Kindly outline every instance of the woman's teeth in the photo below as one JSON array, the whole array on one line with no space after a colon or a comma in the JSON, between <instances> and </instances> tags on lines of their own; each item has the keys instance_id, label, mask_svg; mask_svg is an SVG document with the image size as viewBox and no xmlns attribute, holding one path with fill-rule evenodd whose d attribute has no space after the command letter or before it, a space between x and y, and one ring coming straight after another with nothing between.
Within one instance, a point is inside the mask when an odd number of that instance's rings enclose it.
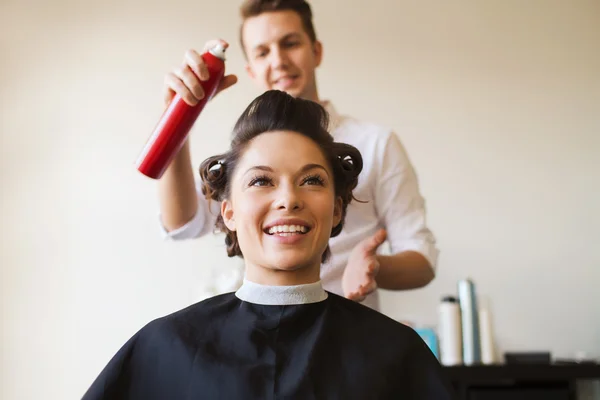
<instances>
[{"instance_id":1,"label":"woman's teeth","mask_svg":"<svg viewBox=\"0 0 600 400\"><path fill-rule=\"evenodd\" d=\"M307 232L308 228L304 226L296 225L282 225L278 226L274 226L268 229L268 233L272 235L277 234L281 236L290 236L294 234L303 234Z\"/></svg>"}]
</instances>

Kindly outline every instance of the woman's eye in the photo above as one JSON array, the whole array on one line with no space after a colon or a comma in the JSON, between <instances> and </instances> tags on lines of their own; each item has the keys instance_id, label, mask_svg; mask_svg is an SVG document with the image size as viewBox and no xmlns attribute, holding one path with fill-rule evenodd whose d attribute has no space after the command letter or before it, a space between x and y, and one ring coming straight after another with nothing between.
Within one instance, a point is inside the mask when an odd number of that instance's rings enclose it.
<instances>
[{"instance_id":1,"label":"woman's eye","mask_svg":"<svg viewBox=\"0 0 600 400\"><path fill-rule=\"evenodd\" d=\"M305 184L312 185L318 185L322 186L323 184L323 180L321 177L317 176L313 176L311 177L307 177L304 181Z\"/></svg>"},{"instance_id":2,"label":"woman's eye","mask_svg":"<svg viewBox=\"0 0 600 400\"><path fill-rule=\"evenodd\" d=\"M268 186L271 184L271 180L269 178L263 177L259 177L252 179L249 185L250 186L255 186L259 187L264 186Z\"/></svg>"}]
</instances>

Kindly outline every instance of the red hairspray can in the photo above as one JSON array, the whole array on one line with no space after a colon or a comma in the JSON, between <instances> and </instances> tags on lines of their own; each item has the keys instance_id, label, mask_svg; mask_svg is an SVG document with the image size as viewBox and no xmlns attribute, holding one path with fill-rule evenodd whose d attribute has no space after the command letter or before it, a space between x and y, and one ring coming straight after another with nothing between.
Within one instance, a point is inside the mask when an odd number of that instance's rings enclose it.
<instances>
[{"instance_id":1,"label":"red hairspray can","mask_svg":"<svg viewBox=\"0 0 600 400\"><path fill-rule=\"evenodd\" d=\"M222 45L218 45L201 55L207 67L210 76L208 80L200 82L204 90L205 96L195 105L190 107L177 93L173 98L155 128L138 158L136 165L138 170L145 175L154 179L160 179L172 160L182 147L195 121L207 103L214 95L224 74L225 49Z\"/></svg>"}]
</instances>

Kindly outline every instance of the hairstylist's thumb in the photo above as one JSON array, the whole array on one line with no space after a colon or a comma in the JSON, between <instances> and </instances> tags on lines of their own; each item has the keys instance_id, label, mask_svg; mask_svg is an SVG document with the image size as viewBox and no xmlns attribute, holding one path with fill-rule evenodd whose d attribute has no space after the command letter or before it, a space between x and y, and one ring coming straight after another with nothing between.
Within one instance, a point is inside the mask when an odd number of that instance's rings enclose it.
<instances>
[{"instance_id":1,"label":"hairstylist's thumb","mask_svg":"<svg viewBox=\"0 0 600 400\"><path fill-rule=\"evenodd\" d=\"M387 237L387 233L385 229L379 229L375 234L368 238L363 242L363 249L366 254L370 255L374 255L377 249L380 245L384 243Z\"/></svg>"}]
</instances>

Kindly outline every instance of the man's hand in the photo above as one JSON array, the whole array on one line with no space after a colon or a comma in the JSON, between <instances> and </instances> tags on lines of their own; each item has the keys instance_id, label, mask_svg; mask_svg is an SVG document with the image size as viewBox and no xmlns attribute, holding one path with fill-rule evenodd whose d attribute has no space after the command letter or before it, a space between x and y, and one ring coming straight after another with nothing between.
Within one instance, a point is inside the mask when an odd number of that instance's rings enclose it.
<instances>
[{"instance_id":1,"label":"man's hand","mask_svg":"<svg viewBox=\"0 0 600 400\"><path fill-rule=\"evenodd\" d=\"M205 95L204 91L201 85L201 81L207 81L210 77L208 68L201 56L201 54L196 51L192 49L186 52L182 64L171 71L165 76L164 85L164 98L165 106L168 106L175 94L179 94L188 105L193 106L197 104ZM223 77L213 97L223 90L228 88L237 82L237 75L230 74ZM203 52L207 51L218 44L220 44L226 48L230 45L225 41L216 39L208 41L205 45Z\"/></svg>"},{"instance_id":2,"label":"man's hand","mask_svg":"<svg viewBox=\"0 0 600 400\"><path fill-rule=\"evenodd\" d=\"M372 236L361 241L354 249L351 253L342 278L342 286L345 297L355 301L361 302L371 293L376 290L377 286L376 279L380 265L377 259L376 250L386 239L387 234L385 230L381 229Z\"/></svg>"}]
</instances>

